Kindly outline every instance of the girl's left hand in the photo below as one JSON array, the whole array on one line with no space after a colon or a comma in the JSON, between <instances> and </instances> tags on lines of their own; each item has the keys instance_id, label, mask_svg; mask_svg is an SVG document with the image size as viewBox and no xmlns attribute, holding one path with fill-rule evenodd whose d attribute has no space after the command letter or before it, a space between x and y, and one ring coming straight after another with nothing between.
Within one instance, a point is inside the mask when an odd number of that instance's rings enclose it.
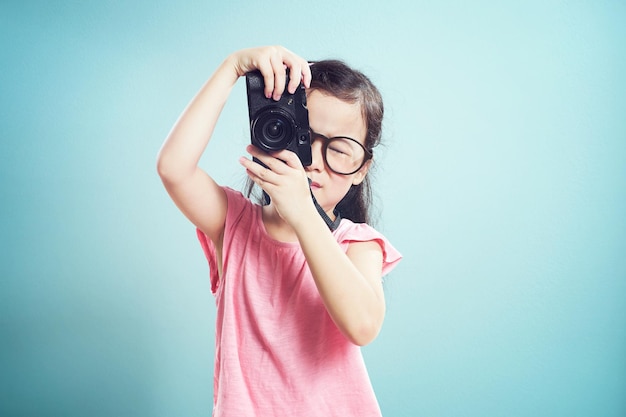
<instances>
[{"instance_id":1,"label":"girl's left hand","mask_svg":"<svg viewBox=\"0 0 626 417\"><path fill-rule=\"evenodd\" d=\"M250 154L265 164L268 168L242 156L240 162L246 169L248 176L268 194L279 215L293 227L311 210L316 211L313 203L307 175L297 155L289 150L282 150L269 154L252 145L248 145L246 149Z\"/></svg>"}]
</instances>

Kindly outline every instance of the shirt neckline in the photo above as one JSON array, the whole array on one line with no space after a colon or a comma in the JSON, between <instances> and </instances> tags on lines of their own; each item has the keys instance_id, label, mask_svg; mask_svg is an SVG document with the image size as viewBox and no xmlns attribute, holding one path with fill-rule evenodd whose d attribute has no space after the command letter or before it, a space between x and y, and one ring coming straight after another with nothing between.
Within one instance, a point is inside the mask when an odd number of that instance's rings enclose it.
<instances>
[{"instance_id":1,"label":"shirt neckline","mask_svg":"<svg viewBox=\"0 0 626 417\"><path fill-rule=\"evenodd\" d=\"M286 242L278 240L269 235L267 230L263 221L263 206L255 204L256 208L256 220L258 223L262 238L272 244L278 246L287 248L300 249L300 245L298 241L294 242Z\"/></svg>"}]
</instances>

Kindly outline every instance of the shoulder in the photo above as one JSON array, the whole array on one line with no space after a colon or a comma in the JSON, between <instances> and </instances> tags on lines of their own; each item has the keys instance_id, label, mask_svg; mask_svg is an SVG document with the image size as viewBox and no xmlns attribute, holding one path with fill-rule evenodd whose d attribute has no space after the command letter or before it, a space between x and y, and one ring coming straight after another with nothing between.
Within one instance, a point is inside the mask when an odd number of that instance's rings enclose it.
<instances>
[{"instance_id":1,"label":"shoulder","mask_svg":"<svg viewBox=\"0 0 626 417\"><path fill-rule=\"evenodd\" d=\"M343 219L334 234L337 241L346 251L352 246L361 246L365 249L370 249L378 247L382 253L383 263L383 275L389 273L397 264L402 258L401 254L389 241L384 235L368 224L362 223L355 223L347 219Z\"/></svg>"},{"instance_id":2,"label":"shoulder","mask_svg":"<svg viewBox=\"0 0 626 417\"><path fill-rule=\"evenodd\" d=\"M251 201L240 192L228 187L221 187L226 195L227 205L226 215L222 241L230 241L233 237L237 235L237 231L251 230L257 219L260 206ZM197 231L202 240L209 244L209 237L199 230Z\"/></svg>"},{"instance_id":3,"label":"shoulder","mask_svg":"<svg viewBox=\"0 0 626 417\"><path fill-rule=\"evenodd\" d=\"M387 239L379 232L371 226L365 223L355 223L348 219L342 219L340 225L334 233L335 237L340 243L345 241L352 242L363 242L380 239L385 240Z\"/></svg>"},{"instance_id":4,"label":"shoulder","mask_svg":"<svg viewBox=\"0 0 626 417\"><path fill-rule=\"evenodd\" d=\"M227 197L228 203L233 206L233 208L239 207L243 207L247 205L252 205L253 203L239 191L238 191L224 185L223 189Z\"/></svg>"},{"instance_id":5,"label":"shoulder","mask_svg":"<svg viewBox=\"0 0 626 417\"><path fill-rule=\"evenodd\" d=\"M251 201L248 197L244 196L241 191L235 190L229 187L224 186L223 189L226 195L227 201L227 213L226 224L231 223L243 215L248 215L250 214L260 207L260 206Z\"/></svg>"}]
</instances>

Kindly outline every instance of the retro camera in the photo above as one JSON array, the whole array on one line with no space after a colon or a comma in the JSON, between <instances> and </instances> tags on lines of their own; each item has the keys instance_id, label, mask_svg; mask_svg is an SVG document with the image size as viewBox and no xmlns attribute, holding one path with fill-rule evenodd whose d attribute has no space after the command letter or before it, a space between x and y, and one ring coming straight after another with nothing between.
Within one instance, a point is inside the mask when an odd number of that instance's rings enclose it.
<instances>
[{"instance_id":1,"label":"retro camera","mask_svg":"<svg viewBox=\"0 0 626 417\"><path fill-rule=\"evenodd\" d=\"M294 94L290 94L286 87L289 81L289 76L287 79L284 93L278 102L264 96L264 81L260 71L253 71L246 74L246 83L251 135L251 143L264 151L269 152L287 149L297 154L303 166L311 165L311 144L305 88L301 82Z\"/></svg>"}]
</instances>

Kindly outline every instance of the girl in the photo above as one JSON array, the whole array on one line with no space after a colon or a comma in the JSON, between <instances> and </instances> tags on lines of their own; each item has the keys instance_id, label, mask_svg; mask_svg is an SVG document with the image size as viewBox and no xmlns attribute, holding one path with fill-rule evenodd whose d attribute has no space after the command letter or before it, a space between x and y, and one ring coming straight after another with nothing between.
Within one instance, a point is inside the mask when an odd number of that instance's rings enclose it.
<instances>
[{"instance_id":1,"label":"girl","mask_svg":"<svg viewBox=\"0 0 626 417\"><path fill-rule=\"evenodd\" d=\"M212 288L216 300L217 310L213 416L381 416L359 347L372 341L382 328L385 306L381 277L395 267L401 256L382 235L367 225L369 193L367 174L373 161L371 149L379 141L383 111L381 96L367 77L337 61L322 61L312 65L283 47L262 47L235 52L224 61L183 112L162 147L158 157L158 172L171 198L194 225L209 264ZM286 149L268 155L249 144L247 151L267 166L242 157L240 161L250 179L270 197L269 205L256 205L240 193L218 184L197 166L236 79L255 69L262 71L266 97L279 100L285 89L287 67L291 73L287 90L293 94L301 81L306 87L312 143L312 164L304 169L296 154ZM320 214L331 219L328 225Z\"/></svg>"}]
</instances>

